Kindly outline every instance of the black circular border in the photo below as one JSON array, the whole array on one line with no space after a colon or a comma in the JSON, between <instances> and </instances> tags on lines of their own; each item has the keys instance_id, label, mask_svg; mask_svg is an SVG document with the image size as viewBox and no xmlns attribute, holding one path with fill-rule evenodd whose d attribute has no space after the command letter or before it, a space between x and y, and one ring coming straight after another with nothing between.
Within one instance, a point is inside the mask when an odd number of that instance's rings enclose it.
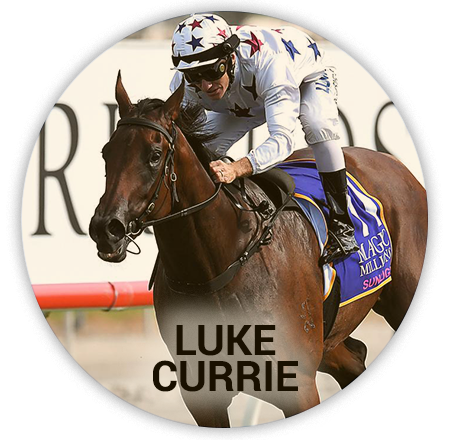
<instances>
[{"instance_id":1,"label":"black circular border","mask_svg":"<svg viewBox=\"0 0 450 440\"><path fill-rule=\"evenodd\" d=\"M279 422L247 428L234 429L291 429L313 421L330 411L348 403L364 390L369 383L378 378L386 367L399 352L421 316L421 322L429 323L426 313L432 311L428 301L420 300L423 293L431 283L436 287L435 291L439 293L440 279L432 276L431 271L435 268L435 264L431 264L428 255L430 251L430 242L439 228L430 228L427 255L420 283L412 304L391 342L366 372L333 398L306 412ZM289 9L285 12L259 9L255 12L276 17L299 24L323 36L342 48L365 67L374 77L389 95L401 113L413 138L420 157L425 178L427 178L431 160L439 159L439 147L434 150L434 158L430 160L429 145L419 143L419 125L414 111L399 89L398 85L380 65L378 60L340 31L323 22L303 13ZM150 428L160 430L174 430L213 429L180 424L162 419L135 408L108 392L83 371L66 352L48 326L33 296L27 303L31 310L32 326L37 329L48 350L55 356L60 366L66 370L76 383L82 384L85 393L94 396L108 408ZM151 24L174 17L173 13L159 8L157 12L148 12L142 16L126 22L101 37L91 46L83 50L60 74L57 81L52 85L32 116L27 122L26 142L21 141L27 153L31 153L36 138L49 112L62 92L88 63L113 44L130 34ZM440 197L439 182L435 173L432 181L426 179L428 194L432 188ZM440 345L439 319L437 319L437 335L433 331L433 343ZM20 188L22 187L29 155L22 153L25 160L20 165L24 166ZM24 267L25 283L28 287L22 294L32 294ZM433 216L429 217L439 226L442 216ZM19 270L23 264L23 255L19 255ZM421 328L428 337L430 332L423 325ZM435 42L433 47L439 54L439 44ZM185 12L177 11L177 15L187 14L192 11ZM9 128L11 117L8 112L7 122ZM17 126L15 120L10 126ZM436 141L434 136L430 142Z\"/></svg>"}]
</instances>

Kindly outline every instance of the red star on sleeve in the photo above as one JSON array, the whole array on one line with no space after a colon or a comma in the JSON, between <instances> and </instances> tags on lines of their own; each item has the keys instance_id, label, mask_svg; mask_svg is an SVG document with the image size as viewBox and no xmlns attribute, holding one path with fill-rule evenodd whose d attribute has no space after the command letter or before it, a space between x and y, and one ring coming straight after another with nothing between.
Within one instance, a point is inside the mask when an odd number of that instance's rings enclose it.
<instances>
[{"instance_id":1,"label":"red star on sleeve","mask_svg":"<svg viewBox=\"0 0 450 440\"><path fill-rule=\"evenodd\" d=\"M257 38L253 32L250 32L252 38L244 41L242 42L248 44L251 46L251 51L250 56L253 56L256 52L260 50L262 45L264 44L262 41Z\"/></svg>"}]
</instances>

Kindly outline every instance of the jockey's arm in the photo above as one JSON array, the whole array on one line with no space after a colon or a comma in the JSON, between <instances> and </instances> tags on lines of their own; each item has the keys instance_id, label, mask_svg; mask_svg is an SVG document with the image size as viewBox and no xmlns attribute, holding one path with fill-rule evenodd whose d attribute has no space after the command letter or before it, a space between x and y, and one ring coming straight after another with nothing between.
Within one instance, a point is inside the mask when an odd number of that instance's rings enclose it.
<instances>
[{"instance_id":1,"label":"jockey's arm","mask_svg":"<svg viewBox=\"0 0 450 440\"><path fill-rule=\"evenodd\" d=\"M293 152L295 147L294 136L294 131L299 124L298 119L300 111L300 92L298 83L294 77L293 69L286 60L285 54L276 54L261 61L256 77L256 85L258 94L263 97L267 127L270 135L263 143L255 148L246 156L252 164L253 173L257 174L266 171L284 160Z\"/></svg>"},{"instance_id":2,"label":"jockey's arm","mask_svg":"<svg viewBox=\"0 0 450 440\"><path fill-rule=\"evenodd\" d=\"M295 147L294 136L295 129L298 122L300 94L298 87L295 88L279 87L265 100L265 108L267 123L267 127L270 135L263 143L252 150L247 156L252 165L253 173L256 174L266 171L284 160L293 152Z\"/></svg>"}]
</instances>

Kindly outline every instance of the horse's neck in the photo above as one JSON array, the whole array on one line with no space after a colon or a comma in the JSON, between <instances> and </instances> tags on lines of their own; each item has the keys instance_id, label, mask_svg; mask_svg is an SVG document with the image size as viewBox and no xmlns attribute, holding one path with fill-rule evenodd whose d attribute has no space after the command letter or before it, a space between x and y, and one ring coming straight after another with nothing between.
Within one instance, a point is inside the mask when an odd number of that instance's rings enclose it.
<instances>
[{"instance_id":1,"label":"horse's neck","mask_svg":"<svg viewBox=\"0 0 450 440\"><path fill-rule=\"evenodd\" d=\"M245 245L247 241L245 237L254 222L254 215L244 215L236 210L222 191L217 198L207 207L196 213L168 223L155 227L155 234L162 262L167 275L173 279L194 283L201 283L213 278L225 270L238 256L241 248ZM177 211L193 206L206 200L215 192L216 187L190 147L186 145L181 152L177 152L177 189L180 201L176 207Z\"/></svg>"}]
</instances>

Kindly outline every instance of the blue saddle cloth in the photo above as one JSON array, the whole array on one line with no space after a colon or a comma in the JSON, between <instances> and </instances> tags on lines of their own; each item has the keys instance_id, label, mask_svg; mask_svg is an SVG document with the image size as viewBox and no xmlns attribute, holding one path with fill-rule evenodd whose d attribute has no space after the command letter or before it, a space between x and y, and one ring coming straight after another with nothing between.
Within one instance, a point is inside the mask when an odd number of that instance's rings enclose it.
<instances>
[{"instance_id":1,"label":"blue saddle cloth","mask_svg":"<svg viewBox=\"0 0 450 440\"><path fill-rule=\"evenodd\" d=\"M341 288L341 307L374 292L392 280L391 275L392 244L387 225L385 221L381 202L367 193L360 183L351 175L347 172L347 178L349 197L349 212L355 228L355 237L360 249L357 253L323 266L324 276L324 300L330 294L335 278L339 277ZM321 251L323 251L327 238L327 222L329 211L319 174L318 174L314 160L295 160L281 163L277 167L285 171L293 177L296 185L295 198L314 228L318 239Z\"/></svg>"}]
</instances>

